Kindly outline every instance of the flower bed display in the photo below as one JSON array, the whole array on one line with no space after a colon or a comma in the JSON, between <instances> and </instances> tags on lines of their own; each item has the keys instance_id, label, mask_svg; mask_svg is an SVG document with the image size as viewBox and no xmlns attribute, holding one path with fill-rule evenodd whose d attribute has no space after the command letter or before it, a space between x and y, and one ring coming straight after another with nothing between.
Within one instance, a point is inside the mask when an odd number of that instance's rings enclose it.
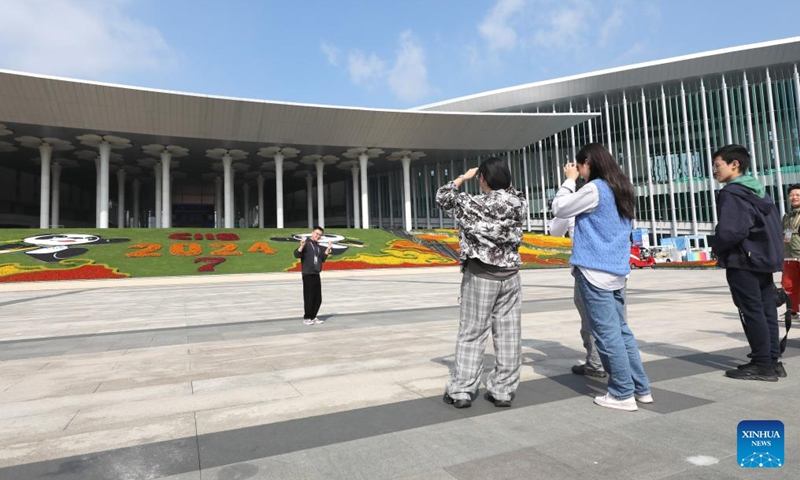
<instances>
[{"instance_id":1,"label":"flower bed display","mask_svg":"<svg viewBox=\"0 0 800 480\"><path fill-rule=\"evenodd\" d=\"M95 264L90 260L80 261L72 261L66 260L61 263L66 266L75 265L73 268L67 268L49 269L43 266L35 267L21 267L17 265L0 265L0 282L18 282L41 281L72 280L101 279L126 278L130 275L118 272L118 270L107 265Z\"/></svg>"},{"instance_id":2,"label":"flower bed display","mask_svg":"<svg viewBox=\"0 0 800 480\"><path fill-rule=\"evenodd\" d=\"M382 255L359 253L353 257L337 260L329 258L324 265L324 270L342 270L372 268L400 268L457 265L458 261L442 255L426 247L407 240L399 239L390 241L388 247L381 249ZM301 272L301 265L299 260L286 271L292 272Z\"/></svg>"}]
</instances>

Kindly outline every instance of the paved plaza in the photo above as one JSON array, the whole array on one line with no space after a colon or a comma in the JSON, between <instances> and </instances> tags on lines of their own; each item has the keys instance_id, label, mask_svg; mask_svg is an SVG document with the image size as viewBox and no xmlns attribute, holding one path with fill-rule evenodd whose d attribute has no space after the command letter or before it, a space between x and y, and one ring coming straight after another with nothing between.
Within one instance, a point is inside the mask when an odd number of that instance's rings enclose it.
<instances>
[{"instance_id":1,"label":"paved plaza","mask_svg":"<svg viewBox=\"0 0 800 480\"><path fill-rule=\"evenodd\" d=\"M572 302L572 279L567 269L523 271L523 377L512 408L500 410L479 397L469 409L457 410L440 401L451 364L458 325L459 270L441 267L424 269L323 272L323 325L305 326L302 322L301 282L298 273L0 285L0 479L175 479L417 479L421 480L622 478L659 479L796 478L800 461L800 337L791 338L784 360L789 376L775 383L727 379L722 372L744 361L748 349L721 270L635 270L629 279L629 321L637 337L656 402L631 413L597 407L591 396L604 392L605 380L571 375L570 367L583 357L578 316ZM758 472L737 466L737 424L742 420L781 420L785 425L785 467ZM489 346L487 372L494 360Z\"/></svg>"}]
</instances>

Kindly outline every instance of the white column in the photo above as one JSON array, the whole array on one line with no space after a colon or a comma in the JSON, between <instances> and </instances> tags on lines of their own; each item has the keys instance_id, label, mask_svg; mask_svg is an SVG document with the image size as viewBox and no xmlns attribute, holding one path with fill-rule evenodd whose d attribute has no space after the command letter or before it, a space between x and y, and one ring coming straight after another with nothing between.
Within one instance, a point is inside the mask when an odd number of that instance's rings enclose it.
<instances>
[{"instance_id":1,"label":"white column","mask_svg":"<svg viewBox=\"0 0 800 480\"><path fill-rule=\"evenodd\" d=\"M378 209L377 207L378 215L378 227L383 229L382 205L382 175L377 175L375 178L376 183L377 199Z\"/></svg>"},{"instance_id":2,"label":"white column","mask_svg":"<svg viewBox=\"0 0 800 480\"><path fill-rule=\"evenodd\" d=\"M133 202L134 206L133 219L134 228L140 228L140 190L141 186L138 177L133 182Z\"/></svg>"},{"instance_id":3,"label":"white column","mask_svg":"<svg viewBox=\"0 0 800 480\"><path fill-rule=\"evenodd\" d=\"M605 98L605 109L606 125L606 129L608 148L609 152L613 153L613 149L611 129L610 115L609 108L609 104L606 95Z\"/></svg>"},{"instance_id":4,"label":"white column","mask_svg":"<svg viewBox=\"0 0 800 480\"><path fill-rule=\"evenodd\" d=\"M390 172L387 176L388 197L389 205L389 218L390 228L394 228L393 199L393 190L392 186L394 182L395 177L394 172Z\"/></svg>"},{"instance_id":5,"label":"white column","mask_svg":"<svg viewBox=\"0 0 800 480\"><path fill-rule=\"evenodd\" d=\"M625 92L623 92L623 111L625 134L626 150L626 154L628 166L628 174L630 182L635 185L633 175L632 154L631 149L630 134L628 112L628 107Z\"/></svg>"},{"instance_id":6,"label":"white column","mask_svg":"<svg viewBox=\"0 0 800 480\"><path fill-rule=\"evenodd\" d=\"M588 133L589 141L591 144L594 140L593 139L593 119L589 119L587 122L588 126ZM591 104L588 98L587 99L587 112L591 114ZM608 115L608 112L605 114Z\"/></svg>"},{"instance_id":7,"label":"white column","mask_svg":"<svg viewBox=\"0 0 800 480\"><path fill-rule=\"evenodd\" d=\"M662 84L661 89L662 113L664 142L666 150L666 164L668 180L668 186L670 210L670 232L672 237L677 236L677 217L674 185L673 172L673 165L672 161L668 119L666 95Z\"/></svg>"},{"instance_id":8,"label":"white column","mask_svg":"<svg viewBox=\"0 0 800 480\"><path fill-rule=\"evenodd\" d=\"M425 166L424 169L424 179L425 197L426 219L426 228L431 229L431 211L430 190L431 190L430 183L431 172L429 167Z\"/></svg>"},{"instance_id":9,"label":"white column","mask_svg":"<svg viewBox=\"0 0 800 480\"><path fill-rule=\"evenodd\" d=\"M772 83L768 67L766 70L766 76L769 118L770 122L770 127L772 134L772 150L774 151L776 188L778 193L778 204L781 215L785 215L785 205L781 167L781 160L778 142L778 130L775 117L775 111L772 88ZM751 163L756 162L755 158L751 151Z\"/></svg>"},{"instance_id":10,"label":"white column","mask_svg":"<svg viewBox=\"0 0 800 480\"><path fill-rule=\"evenodd\" d=\"M284 228L284 216L283 193L283 165L284 155L278 152L274 157L275 164L276 184L276 228Z\"/></svg>"},{"instance_id":11,"label":"white column","mask_svg":"<svg viewBox=\"0 0 800 480\"><path fill-rule=\"evenodd\" d=\"M351 168L352 177L353 197L353 206L354 228L357 229L361 228L360 225L360 214L361 214L359 206L360 205L359 198L359 166L353 165Z\"/></svg>"},{"instance_id":12,"label":"white column","mask_svg":"<svg viewBox=\"0 0 800 480\"><path fill-rule=\"evenodd\" d=\"M245 228L249 228L250 224L250 214L249 195L250 185L245 181L243 188L243 202L244 206L243 210L243 217L245 221Z\"/></svg>"},{"instance_id":13,"label":"white column","mask_svg":"<svg viewBox=\"0 0 800 480\"><path fill-rule=\"evenodd\" d=\"M171 154L168 152L161 152L162 176L162 228L171 228L171 185L170 172Z\"/></svg>"},{"instance_id":14,"label":"white column","mask_svg":"<svg viewBox=\"0 0 800 480\"><path fill-rule=\"evenodd\" d=\"M527 154L526 149L529 147L524 147L522 150L523 174L524 178L525 198L527 203L526 208L526 231L530 232L531 228L530 204L530 200L529 191L530 191L528 173Z\"/></svg>"},{"instance_id":15,"label":"white column","mask_svg":"<svg viewBox=\"0 0 800 480\"><path fill-rule=\"evenodd\" d=\"M714 191L716 185L713 173L713 162L710 138L709 120L708 118L706 94L702 78L700 82L701 90L701 105L703 117L704 130L706 153L709 176L708 180L712 209L711 207L712 218L715 226L717 223L716 198Z\"/></svg>"},{"instance_id":16,"label":"white column","mask_svg":"<svg viewBox=\"0 0 800 480\"><path fill-rule=\"evenodd\" d=\"M404 213L404 227L406 231L412 231L411 206L411 196L410 173L410 157L405 156L401 159L403 171Z\"/></svg>"},{"instance_id":17,"label":"white column","mask_svg":"<svg viewBox=\"0 0 800 480\"><path fill-rule=\"evenodd\" d=\"M318 225L324 228L325 226L324 194L324 179L323 177L324 163L321 159L315 162L317 182L317 201Z\"/></svg>"},{"instance_id":18,"label":"white column","mask_svg":"<svg viewBox=\"0 0 800 480\"><path fill-rule=\"evenodd\" d=\"M265 228L264 221L264 206L265 202L264 195L264 178L262 174L257 177L258 197L258 224L259 228Z\"/></svg>"},{"instance_id":19,"label":"white column","mask_svg":"<svg viewBox=\"0 0 800 480\"><path fill-rule=\"evenodd\" d=\"M50 185L51 181L50 174L50 168L52 148L49 144L43 143L39 148L40 153L41 167L40 190L40 228L45 229L49 228L50 222L49 216L50 206Z\"/></svg>"},{"instance_id":20,"label":"white column","mask_svg":"<svg viewBox=\"0 0 800 480\"><path fill-rule=\"evenodd\" d=\"M348 229L352 228L352 198L349 198L347 194L346 195L348 185L350 186L352 180L348 179L344 181L343 187L345 194L346 218L346 228Z\"/></svg>"},{"instance_id":21,"label":"white column","mask_svg":"<svg viewBox=\"0 0 800 480\"><path fill-rule=\"evenodd\" d=\"M117 228L125 228L125 181L126 173L124 169L120 168L117 172L118 192L118 201L117 224Z\"/></svg>"},{"instance_id":22,"label":"white column","mask_svg":"<svg viewBox=\"0 0 800 480\"><path fill-rule=\"evenodd\" d=\"M757 163L755 160L755 145L752 121L752 116L748 82L746 72L743 72L743 86L745 105L747 130L749 142L749 151L751 156L752 162L751 168L754 176L758 178L758 172Z\"/></svg>"},{"instance_id":23,"label":"white column","mask_svg":"<svg viewBox=\"0 0 800 480\"><path fill-rule=\"evenodd\" d=\"M108 215L109 193L109 176L110 146L107 142L103 142L99 145L100 157L100 179L101 183L100 194L100 223L98 228L108 228Z\"/></svg>"},{"instance_id":24,"label":"white column","mask_svg":"<svg viewBox=\"0 0 800 480\"><path fill-rule=\"evenodd\" d=\"M688 178L690 193L690 209L692 229L692 234L697 236L698 230L695 195L694 170L691 148L691 140L689 134L689 130L688 115L686 103L686 97L683 82L681 82L681 104L682 108L683 138L689 173Z\"/></svg>"},{"instance_id":25,"label":"white column","mask_svg":"<svg viewBox=\"0 0 800 480\"><path fill-rule=\"evenodd\" d=\"M233 187L232 162L231 156L227 154L222 157L224 177L224 228L234 228Z\"/></svg>"},{"instance_id":26,"label":"white column","mask_svg":"<svg viewBox=\"0 0 800 480\"><path fill-rule=\"evenodd\" d=\"M50 223L54 228L58 228L60 221L60 176L62 168L61 164L57 161L52 164L52 170L51 181L52 185L51 192Z\"/></svg>"},{"instance_id":27,"label":"white column","mask_svg":"<svg viewBox=\"0 0 800 480\"><path fill-rule=\"evenodd\" d=\"M442 185L441 164L437 162L436 167L436 171L435 169L437 187L436 188L437 192ZM438 212L439 220L439 228L444 228L443 219L443 211L441 208L437 208ZM507 157L507 161L509 164L509 170L511 170L510 159L510 153ZM433 200L435 201L435 197Z\"/></svg>"},{"instance_id":28,"label":"white column","mask_svg":"<svg viewBox=\"0 0 800 480\"><path fill-rule=\"evenodd\" d=\"M549 231L547 211L546 185L545 180L545 175L543 155L542 140L538 141L539 158L540 178L542 187L541 190L542 201L543 223L543 232L546 236Z\"/></svg>"},{"instance_id":29,"label":"white column","mask_svg":"<svg viewBox=\"0 0 800 480\"><path fill-rule=\"evenodd\" d=\"M654 191L652 177L652 166L649 148L649 123L647 118L646 99L644 89L641 90L642 108L642 121L645 143L645 152L647 176L649 201L651 213L651 227L653 238L653 245L658 245L657 236L655 203L654 200Z\"/></svg>"},{"instance_id":30,"label":"white column","mask_svg":"<svg viewBox=\"0 0 800 480\"><path fill-rule=\"evenodd\" d=\"M95 227L99 228L100 224L101 186L101 162L99 156L95 158L96 174L96 194L95 223Z\"/></svg>"},{"instance_id":31,"label":"white column","mask_svg":"<svg viewBox=\"0 0 800 480\"><path fill-rule=\"evenodd\" d=\"M366 153L362 153L359 157L360 168L361 172L361 200L362 222L362 228L369 229L369 206L368 183L368 173L367 169L368 165L368 156Z\"/></svg>"},{"instance_id":32,"label":"white column","mask_svg":"<svg viewBox=\"0 0 800 480\"><path fill-rule=\"evenodd\" d=\"M160 162L154 165L155 189L155 216L156 218L154 228L161 228L162 222L162 171Z\"/></svg>"},{"instance_id":33,"label":"white column","mask_svg":"<svg viewBox=\"0 0 800 480\"><path fill-rule=\"evenodd\" d=\"M308 172L305 177L306 182L307 212L307 218L308 228L312 229L314 225L313 216L313 178L312 173ZM352 167L357 170L357 167Z\"/></svg>"},{"instance_id":34,"label":"white column","mask_svg":"<svg viewBox=\"0 0 800 480\"><path fill-rule=\"evenodd\" d=\"M560 157L560 153L558 133L554 135L555 159L555 164L554 168L556 172L557 180L556 190L560 187L561 183L561 172L563 165L562 160Z\"/></svg>"},{"instance_id":35,"label":"white column","mask_svg":"<svg viewBox=\"0 0 800 480\"><path fill-rule=\"evenodd\" d=\"M223 219L224 215L223 208L223 198L222 187L223 181L221 177L217 176L215 179L215 212L216 216L215 221L215 228L223 228Z\"/></svg>"},{"instance_id":36,"label":"white column","mask_svg":"<svg viewBox=\"0 0 800 480\"><path fill-rule=\"evenodd\" d=\"M419 228L418 207L418 180L419 176L418 173L418 169L416 169L410 173L412 173L415 179L414 183L411 184L411 194L413 209L413 228Z\"/></svg>"},{"instance_id":37,"label":"white column","mask_svg":"<svg viewBox=\"0 0 800 480\"><path fill-rule=\"evenodd\" d=\"M570 162L574 161L576 156L576 144L575 131L574 126L570 127L570 131L571 143L572 154L570 158ZM573 109L572 102L570 102L569 112L573 114ZM612 151L613 153L613 150L609 150Z\"/></svg>"},{"instance_id":38,"label":"white column","mask_svg":"<svg viewBox=\"0 0 800 480\"><path fill-rule=\"evenodd\" d=\"M732 132L731 125L729 104L728 99L728 91L727 86L724 75L722 75L722 89L723 103L724 117L726 132L725 130L727 144L732 144Z\"/></svg>"}]
</instances>

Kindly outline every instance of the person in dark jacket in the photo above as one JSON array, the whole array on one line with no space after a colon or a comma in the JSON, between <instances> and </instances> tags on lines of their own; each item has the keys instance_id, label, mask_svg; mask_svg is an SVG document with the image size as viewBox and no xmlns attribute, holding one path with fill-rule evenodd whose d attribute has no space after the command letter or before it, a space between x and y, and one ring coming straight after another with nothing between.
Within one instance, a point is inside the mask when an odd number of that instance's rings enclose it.
<instances>
[{"instance_id":1,"label":"person in dark jacket","mask_svg":"<svg viewBox=\"0 0 800 480\"><path fill-rule=\"evenodd\" d=\"M751 349L751 362L725 372L726 377L749 380L777 381L779 373L786 375L782 365L777 364L780 354L778 320L773 273L782 270L783 251L782 246L781 217L771 197L766 194L764 186L748 173L750 166L750 153L742 146L733 144L720 148L713 156L714 173L717 180L727 185L719 192L717 201L718 219L712 249L718 260L718 265L726 270L726 276L735 306L739 309L746 337Z\"/></svg>"},{"instance_id":2,"label":"person in dark jacket","mask_svg":"<svg viewBox=\"0 0 800 480\"><path fill-rule=\"evenodd\" d=\"M294 257L301 259L301 266L303 285L304 307L304 325L323 324L324 320L318 319L317 316L322 300L320 273L323 265L333 246L330 242L325 249L318 243L324 232L323 228L315 225L309 237L303 237L300 242L300 246L294 252Z\"/></svg>"}]
</instances>

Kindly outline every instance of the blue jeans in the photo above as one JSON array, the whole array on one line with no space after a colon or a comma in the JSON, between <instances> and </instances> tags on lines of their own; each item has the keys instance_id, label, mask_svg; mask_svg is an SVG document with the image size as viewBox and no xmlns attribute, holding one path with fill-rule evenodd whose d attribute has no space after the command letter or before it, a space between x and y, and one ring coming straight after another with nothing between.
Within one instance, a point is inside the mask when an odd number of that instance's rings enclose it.
<instances>
[{"instance_id":1,"label":"blue jeans","mask_svg":"<svg viewBox=\"0 0 800 480\"><path fill-rule=\"evenodd\" d=\"M604 368L608 375L608 391L613 397L622 400L632 397L634 393L642 395L650 393L649 381L643 367L636 340L626 321L625 310L625 299L622 289L612 291L599 289L586 279L578 267L573 269L577 290L591 320L591 329L596 341L597 350Z\"/></svg>"}]
</instances>

